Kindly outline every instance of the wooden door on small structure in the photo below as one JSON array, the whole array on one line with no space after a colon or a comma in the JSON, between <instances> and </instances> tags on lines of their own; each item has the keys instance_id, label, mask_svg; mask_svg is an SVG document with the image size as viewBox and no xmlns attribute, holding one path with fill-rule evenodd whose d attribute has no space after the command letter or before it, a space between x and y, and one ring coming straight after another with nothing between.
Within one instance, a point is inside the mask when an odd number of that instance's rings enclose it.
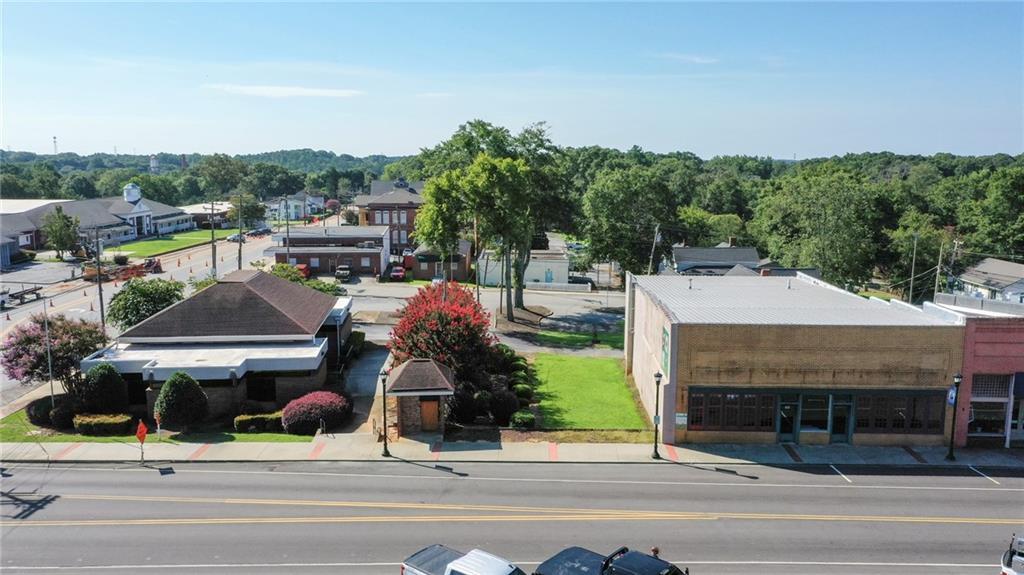
<instances>
[{"instance_id":1,"label":"wooden door on small structure","mask_svg":"<svg viewBox=\"0 0 1024 575\"><path fill-rule=\"evenodd\" d=\"M425 398L420 400L421 416L421 431L437 431L439 420L439 402L437 398Z\"/></svg>"}]
</instances>

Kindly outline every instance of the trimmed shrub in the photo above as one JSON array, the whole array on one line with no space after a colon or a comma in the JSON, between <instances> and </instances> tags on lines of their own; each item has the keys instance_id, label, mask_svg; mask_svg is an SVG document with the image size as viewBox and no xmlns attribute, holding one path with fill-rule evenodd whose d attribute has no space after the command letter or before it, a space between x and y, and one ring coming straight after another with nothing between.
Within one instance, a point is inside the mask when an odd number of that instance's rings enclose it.
<instances>
[{"instance_id":1,"label":"trimmed shrub","mask_svg":"<svg viewBox=\"0 0 1024 575\"><path fill-rule=\"evenodd\" d=\"M533 382L533 380L529 373L520 371L513 373L510 379L514 385L531 385Z\"/></svg>"},{"instance_id":2,"label":"trimmed shrub","mask_svg":"<svg viewBox=\"0 0 1024 575\"><path fill-rule=\"evenodd\" d=\"M50 415L51 408L51 400L49 396L45 396L35 400L29 403L25 409L29 422L37 426L48 427L52 426ZM54 396L54 405L58 407L69 400L66 394L59 394Z\"/></svg>"},{"instance_id":3,"label":"trimmed shrub","mask_svg":"<svg viewBox=\"0 0 1024 575\"><path fill-rule=\"evenodd\" d=\"M293 400L287 404L282 413L282 422L284 430L289 434L304 435L314 435L321 425L321 419L327 429L333 429L346 423L352 412L352 404L344 397L336 393L325 391L315 391Z\"/></svg>"},{"instance_id":4,"label":"trimmed shrub","mask_svg":"<svg viewBox=\"0 0 1024 575\"><path fill-rule=\"evenodd\" d=\"M202 421L208 414L208 397L197 381L186 373L180 371L173 374L161 387L154 406L154 413L160 420L161 426L174 429L179 428L186 429L189 425Z\"/></svg>"},{"instance_id":5,"label":"trimmed shrub","mask_svg":"<svg viewBox=\"0 0 1024 575\"><path fill-rule=\"evenodd\" d=\"M366 336L365 332L359 331L353 331L350 336L347 342L351 347L351 352L354 357L359 357L363 350Z\"/></svg>"},{"instance_id":6,"label":"trimmed shrub","mask_svg":"<svg viewBox=\"0 0 1024 575\"><path fill-rule=\"evenodd\" d=\"M110 363L102 363L90 369L83 380L78 394L81 404L81 411L90 414L118 414L126 412L129 404L126 384L115 368Z\"/></svg>"},{"instance_id":7,"label":"trimmed shrub","mask_svg":"<svg viewBox=\"0 0 1024 575\"><path fill-rule=\"evenodd\" d=\"M490 391L482 390L476 392L473 397L476 415L481 415L485 416L488 415L493 399L493 395Z\"/></svg>"},{"instance_id":8,"label":"trimmed shrub","mask_svg":"<svg viewBox=\"0 0 1024 575\"><path fill-rule=\"evenodd\" d=\"M524 429L531 429L535 427L536 423L535 416L532 412L525 410L521 410L514 413L511 418L511 425L514 427Z\"/></svg>"},{"instance_id":9,"label":"trimmed shrub","mask_svg":"<svg viewBox=\"0 0 1024 575\"><path fill-rule=\"evenodd\" d=\"M517 359L510 363L510 373L523 373L528 372L529 366L526 360L522 357L518 357Z\"/></svg>"},{"instance_id":10,"label":"trimmed shrub","mask_svg":"<svg viewBox=\"0 0 1024 575\"><path fill-rule=\"evenodd\" d=\"M71 400L56 404L58 405L48 413L52 428L65 430L73 428L74 423L73 419L75 415Z\"/></svg>"},{"instance_id":11,"label":"trimmed shrub","mask_svg":"<svg viewBox=\"0 0 1024 575\"><path fill-rule=\"evenodd\" d=\"M83 435L94 436L103 436L126 435L131 434L134 417L128 414L122 413L118 414L80 414L74 416L73 423L75 431Z\"/></svg>"},{"instance_id":12,"label":"trimmed shrub","mask_svg":"<svg viewBox=\"0 0 1024 575\"><path fill-rule=\"evenodd\" d=\"M531 399L519 398L519 406L521 410L524 409L528 409L531 404Z\"/></svg>"},{"instance_id":13,"label":"trimmed shrub","mask_svg":"<svg viewBox=\"0 0 1024 575\"><path fill-rule=\"evenodd\" d=\"M247 399L243 401L238 412L242 415L251 415L266 414L274 412L273 408L267 409L262 402Z\"/></svg>"},{"instance_id":14,"label":"trimmed shrub","mask_svg":"<svg viewBox=\"0 0 1024 575\"><path fill-rule=\"evenodd\" d=\"M512 389L517 398L530 400L533 396L534 392L533 388L528 385L524 384L515 384Z\"/></svg>"},{"instance_id":15,"label":"trimmed shrub","mask_svg":"<svg viewBox=\"0 0 1024 575\"><path fill-rule=\"evenodd\" d=\"M129 258L125 255L115 255L113 258L114 264L119 265L127 265Z\"/></svg>"},{"instance_id":16,"label":"trimmed shrub","mask_svg":"<svg viewBox=\"0 0 1024 575\"><path fill-rule=\"evenodd\" d=\"M491 401L490 410L496 424L500 426L504 427L509 425L512 414L519 410L519 400L512 392L506 391L500 391L495 393Z\"/></svg>"},{"instance_id":17,"label":"trimmed shrub","mask_svg":"<svg viewBox=\"0 0 1024 575\"><path fill-rule=\"evenodd\" d=\"M472 389L465 385L463 385L456 389L450 404L449 418L454 421L461 424L472 424L477 414L477 407Z\"/></svg>"},{"instance_id":18,"label":"trimmed shrub","mask_svg":"<svg viewBox=\"0 0 1024 575\"><path fill-rule=\"evenodd\" d=\"M284 430L282 422L282 410L271 413L240 415L234 418L233 425L235 431L245 433L280 432Z\"/></svg>"}]
</instances>

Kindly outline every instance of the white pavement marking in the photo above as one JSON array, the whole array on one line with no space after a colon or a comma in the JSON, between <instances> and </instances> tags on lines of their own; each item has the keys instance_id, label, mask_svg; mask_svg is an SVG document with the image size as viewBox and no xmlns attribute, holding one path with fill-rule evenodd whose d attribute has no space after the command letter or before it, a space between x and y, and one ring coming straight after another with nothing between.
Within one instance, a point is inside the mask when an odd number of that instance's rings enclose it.
<instances>
[{"instance_id":1,"label":"white pavement marking","mask_svg":"<svg viewBox=\"0 0 1024 575\"><path fill-rule=\"evenodd\" d=\"M977 469L973 466L968 466L969 468L977 473L983 477L996 484L997 485L1001 485L998 481L989 476Z\"/></svg>"},{"instance_id":2,"label":"white pavement marking","mask_svg":"<svg viewBox=\"0 0 1024 575\"><path fill-rule=\"evenodd\" d=\"M849 483L854 483L847 476L838 470L835 466L830 464L829 467L845 480Z\"/></svg>"},{"instance_id":3,"label":"white pavement marking","mask_svg":"<svg viewBox=\"0 0 1024 575\"><path fill-rule=\"evenodd\" d=\"M234 563L184 564L89 565L41 566L4 566L5 570L43 571L56 570L121 570L164 569L271 569L294 568L357 567L393 567L402 565L396 562L325 562L323 563ZM741 561L688 560L684 561L669 561L676 564L736 566L751 565L843 567L887 567L957 568L982 569L999 568L997 564L914 563L876 562L857 562L781 561ZM542 561L512 561L518 565L538 565Z\"/></svg>"},{"instance_id":4,"label":"white pavement marking","mask_svg":"<svg viewBox=\"0 0 1024 575\"><path fill-rule=\"evenodd\" d=\"M464 477L387 474L323 472L231 470L193 469L175 469L175 474L186 474L191 473L290 476L335 477L428 480L545 483L681 486L740 487L786 488L863 489L917 491L975 491L1024 492L1024 488L951 487L929 486L849 485L845 486L832 484L797 484L726 482L720 483L688 481L662 481L532 478L486 477ZM117 469L45 466L46 471L140 472L145 473L153 473L152 469L125 468Z\"/></svg>"}]
</instances>

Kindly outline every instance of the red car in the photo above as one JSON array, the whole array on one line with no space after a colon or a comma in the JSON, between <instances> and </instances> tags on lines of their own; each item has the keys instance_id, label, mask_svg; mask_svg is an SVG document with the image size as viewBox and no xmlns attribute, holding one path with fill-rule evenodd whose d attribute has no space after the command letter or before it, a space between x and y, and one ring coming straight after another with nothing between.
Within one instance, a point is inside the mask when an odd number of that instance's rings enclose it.
<instances>
[{"instance_id":1,"label":"red car","mask_svg":"<svg viewBox=\"0 0 1024 575\"><path fill-rule=\"evenodd\" d=\"M301 274L304 279L309 279L311 275L311 270L307 264L297 264L295 267L300 274Z\"/></svg>"},{"instance_id":2,"label":"red car","mask_svg":"<svg viewBox=\"0 0 1024 575\"><path fill-rule=\"evenodd\" d=\"M390 279L394 281L404 281L406 276L406 271L404 267L398 266L399 267L394 267L390 273Z\"/></svg>"}]
</instances>

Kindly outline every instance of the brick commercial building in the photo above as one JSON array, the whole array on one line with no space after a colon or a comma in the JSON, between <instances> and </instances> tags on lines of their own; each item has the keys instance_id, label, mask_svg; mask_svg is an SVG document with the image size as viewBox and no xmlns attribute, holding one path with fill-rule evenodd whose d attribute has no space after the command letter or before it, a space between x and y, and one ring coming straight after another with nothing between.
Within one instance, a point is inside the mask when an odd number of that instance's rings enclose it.
<instances>
[{"instance_id":1,"label":"brick commercial building","mask_svg":"<svg viewBox=\"0 0 1024 575\"><path fill-rule=\"evenodd\" d=\"M275 263L307 264L314 273L333 273L339 265L348 265L354 275L377 275L387 268L391 251L389 230L387 226L305 226L292 228L272 235L272 239L280 244L266 249L263 255L275 257Z\"/></svg>"},{"instance_id":2,"label":"brick commercial building","mask_svg":"<svg viewBox=\"0 0 1024 575\"><path fill-rule=\"evenodd\" d=\"M423 432L439 433L443 435L445 420L447 416L447 400L454 395L454 376L450 368L433 360L413 358L392 369L387 385L389 423L397 427L397 435L408 436Z\"/></svg>"},{"instance_id":3,"label":"brick commercial building","mask_svg":"<svg viewBox=\"0 0 1024 575\"><path fill-rule=\"evenodd\" d=\"M209 397L211 418L236 415L243 401L263 402L268 407L282 407L289 401L323 386L329 369L337 369L340 364L340 353L351 331L351 298L334 297L263 272L244 270L230 273L215 284L129 328L111 345L84 359L81 365L83 372L100 363L111 363L128 383L129 398L135 411L146 409L151 416L154 402L161 384L177 371L187 372L201 384Z\"/></svg>"},{"instance_id":4,"label":"brick commercial building","mask_svg":"<svg viewBox=\"0 0 1024 575\"><path fill-rule=\"evenodd\" d=\"M422 280L430 280L444 277L459 282L466 282L470 276L471 264L471 245L469 241L459 239L456 253L451 254L446 262L440 250L424 245L419 246L412 255L403 257L403 264L413 279ZM447 262L448 269L444 269Z\"/></svg>"},{"instance_id":5,"label":"brick commercial building","mask_svg":"<svg viewBox=\"0 0 1024 575\"><path fill-rule=\"evenodd\" d=\"M353 203L359 210L359 226L388 226L390 231L390 243L393 254L401 254L404 249L413 246L414 242L412 238L415 230L415 218L418 210L424 202L422 194L424 182L407 182L403 180L375 181L371 183L371 193L357 196L353 199Z\"/></svg>"},{"instance_id":6,"label":"brick commercial building","mask_svg":"<svg viewBox=\"0 0 1024 575\"><path fill-rule=\"evenodd\" d=\"M794 278L726 276L720 277L628 276L627 283L625 362L649 414L655 415L655 372L664 374L660 391L661 438L666 442L793 442L803 444L851 443L861 445L937 445L945 442L951 427L945 394L962 363L964 327L906 304L865 299L802 274Z\"/></svg>"},{"instance_id":7,"label":"brick commercial building","mask_svg":"<svg viewBox=\"0 0 1024 575\"><path fill-rule=\"evenodd\" d=\"M963 377L959 395L956 438L958 446L968 444L1010 446L1024 441L1024 304L937 293L934 304L925 304L926 312L942 317L952 317L956 322L965 326L964 342Z\"/></svg>"}]
</instances>

